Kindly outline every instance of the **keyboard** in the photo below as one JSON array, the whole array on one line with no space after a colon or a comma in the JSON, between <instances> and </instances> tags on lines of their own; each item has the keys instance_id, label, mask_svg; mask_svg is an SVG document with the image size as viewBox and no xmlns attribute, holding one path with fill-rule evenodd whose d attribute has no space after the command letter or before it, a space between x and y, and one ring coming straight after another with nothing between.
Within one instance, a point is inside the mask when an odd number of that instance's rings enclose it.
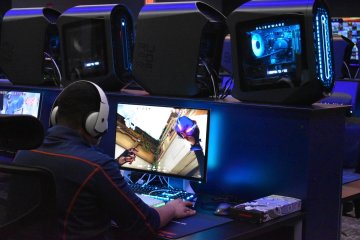
<instances>
[{"instance_id":1,"label":"keyboard","mask_svg":"<svg viewBox=\"0 0 360 240\"><path fill-rule=\"evenodd\" d=\"M188 201L195 202L196 198L196 196L194 193L190 193L185 191L181 189L177 189L164 187L159 187L152 185L144 185L146 186L139 184L129 184L130 187L136 194L149 196L153 198L161 200L165 202L180 198L181 199Z\"/></svg>"},{"instance_id":2,"label":"keyboard","mask_svg":"<svg viewBox=\"0 0 360 240\"><path fill-rule=\"evenodd\" d=\"M154 207L154 208L159 207L165 205L165 202L159 199L157 199L148 195L140 194L136 194L141 200L149 206Z\"/></svg>"}]
</instances>

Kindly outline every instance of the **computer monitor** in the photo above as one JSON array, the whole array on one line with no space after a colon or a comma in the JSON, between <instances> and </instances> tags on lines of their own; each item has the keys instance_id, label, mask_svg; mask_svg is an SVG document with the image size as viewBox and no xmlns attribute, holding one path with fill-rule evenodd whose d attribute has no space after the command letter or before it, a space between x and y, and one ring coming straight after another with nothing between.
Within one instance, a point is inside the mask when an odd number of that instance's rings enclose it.
<instances>
[{"instance_id":1,"label":"computer monitor","mask_svg":"<svg viewBox=\"0 0 360 240\"><path fill-rule=\"evenodd\" d=\"M17 91L5 91L1 90L0 93L0 114L7 114L11 115L18 114L31 115L39 119L40 104L41 100L41 93L37 92Z\"/></svg>"},{"instance_id":2,"label":"computer monitor","mask_svg":"<svg viewBox=\"0 0 360 240\"><path fill-rule=\"evenodd\" d=\"M66 86L75 81L86 79L100 85L104 90L113 91L118 90L125 86L130 79L132 72L132 53L134 41L133 30L133 20L130 11L125 5L119 4L105 4L103 5L82 5L73 7L64 12L60 17L58 23L61 45L62 68L63 72L62 84Z\"/></svg>"},{"instance_id":3,"label":"computer monitor","mask_svg":"<svg viewBox=\"0 0 360 240\"><path fill-rule=\"evenodd\" d=\"M209 118L209 109L200 109L162 106L140 105L124 103L119 103L117 107L116 139L115 148L115 158L117 158L127 150L134 148L137 150L136 155L136 160L130 164L126 163L120 167L125 170L137 171L145 173L174 177L202 182L206 181L206 175L208 144Z\"/></svg>"},{"instance_id":4,"label":"computer monitor","mask_svg":"<svg viewBox=\"0 0 360 240\"><path fill-rule=\"evenodd\" d=\"M341 49L334 47L334 55L343 56L343 62L344 64L342 73L340 77L343 78L358 78L358 70L360 65L359 62L360 58L359 57L359 49L358 49L360 42L360 17L337 17L331 19L332 30L334 39L338 39L340 36L347 44L346 49L341 52L335 52L341 50Z\"/></svg>"},{"instance_id":5,"label":"computer monitor","mask_svg":"<svg viewBox=\"0 0 360 240\"><path fill-rule=\"evenodd\" d=\"M332 45L330 15L326 3L321 0L301 0L296 2L285 0L268 1L258 0L252 0L240 6L228 18L228 22L232 43L234 75L234 86L232 94L238 100L265 103L276 103L298 105L309 105L322 98L332 90L334 83L334 69Z\"/></svg>"},{"instance_id":6,"label":"computer monitor","mask_svg":"<svg viewBox=\"0 0 360 240\"><path fill-rule=\"evenodd\" d=\"M350 39L355 43L359 42L360 38L360 17L332 17L331 20L332 32L334 36L344 36Z\"/></svg>"},{"instance_id":7,"label":"computer monitor","mask_svg":"<svg viewBox=\"0 0 360 240\"><path fill-rule=\"evenodd\" d=\"M341 94L351 96L351 107L350 112L351 116L355 117L359 117L360 113L360 103L359 105L360 96L359 92L360 84L357 80L337 80L335 83L334 89L333 90L333 94Z\"/></svg>"}]
</instances>

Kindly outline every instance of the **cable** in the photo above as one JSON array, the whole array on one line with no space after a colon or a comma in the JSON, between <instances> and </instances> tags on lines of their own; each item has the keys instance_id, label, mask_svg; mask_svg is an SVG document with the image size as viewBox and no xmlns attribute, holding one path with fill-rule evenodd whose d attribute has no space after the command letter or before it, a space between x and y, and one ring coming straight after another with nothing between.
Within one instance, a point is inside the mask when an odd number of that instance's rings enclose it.
<instances>
[{"instance_id":1,"label":"cable","mask_svg":"<svg viewBox=\"0 0 360 240\"><path fill-rule=\"evenodd\" d=\"M226 79L224 86L221 90L221 92L220 99L224 99L230 94L234 84L233 78L231 75L227 81Z\"/></svg>"},{"instance_id":2,"label":"cable","mask_svg":"<svg viewBox=\"0 0 360 240\"><path fill-rule=\"evenodd\" d=\"M55 84L58 86L60 86L60 84L62 80L62 76L59 68L55 60L54 59L49 53L45 52L44 51L45 59L46 60L50 60L53 64L54 65L59 77L59 81L57 83L55 80Z\"/></svg>"},{"instance_id":3,"label":"cable","mask_svg":"<svg viewBox=\"0 0 360 240\"><path fill-rule=\"evenodd\" d=\"M351 73L349 68L346 62L344 60L343 63L346 68L350 79L352 79Z\"/></svg>"},{"instance_id":4,"label":"cable","mask_svg":"<svg viewBox=\"0 0 360 240\"><path fill-rule=\"evenodd\" d=\"M217 98L218 97L216 89L215 81L213 75L210 70L207 63L201 58L200 57L200 61L205 68L211 79L213 87L213 93L215 98Z\"/></svg>"}]
</instances>

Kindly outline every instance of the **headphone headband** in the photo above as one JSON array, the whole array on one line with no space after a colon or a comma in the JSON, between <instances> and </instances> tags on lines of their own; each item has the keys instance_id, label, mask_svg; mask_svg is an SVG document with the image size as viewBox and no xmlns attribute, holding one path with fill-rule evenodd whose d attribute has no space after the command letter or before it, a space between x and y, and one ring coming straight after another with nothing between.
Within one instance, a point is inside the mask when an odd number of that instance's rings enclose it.
<instances>
[{"instance_id":1,"label":"headphone headband","mask_svg":"<svg viewBox=\"0 0 360 240\"><path fill-rule=\"evenodd\" d=\"M97 138L105 134L108 128L108 124L109 106L107 98L105 93L99 86L92 82L84 80L80 80L73 83L66 87L62 91L57 97L54 102L51 112L50 117L50 126L56 125L56 120L58 112L59 107L58 102L63 92L65 92L67 88L74 84L81 82L85 82L90 84L94 86L99 94L100 100L99 112L92 112L85 118L84 127L87 132L93 137Z\"/></svg>"}]
</instances>

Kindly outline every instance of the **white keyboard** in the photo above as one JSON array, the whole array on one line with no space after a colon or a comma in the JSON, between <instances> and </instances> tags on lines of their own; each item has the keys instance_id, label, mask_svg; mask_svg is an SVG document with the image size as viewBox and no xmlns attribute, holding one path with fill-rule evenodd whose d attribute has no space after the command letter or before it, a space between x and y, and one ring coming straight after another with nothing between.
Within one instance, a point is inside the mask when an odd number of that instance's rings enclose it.
<instances>
[{"instance_id":1,"label":"white keyboard","mask_svg":"<svg viewBox=\"0 0 360 240\"><path fill-rule=\"evenodd\" d=\"M154 198L150 196L141 194L136 194L141 200L149 206L154 208L159 207L165 205L165 202L159 199Z\"/></svg>"}]
</instances>

